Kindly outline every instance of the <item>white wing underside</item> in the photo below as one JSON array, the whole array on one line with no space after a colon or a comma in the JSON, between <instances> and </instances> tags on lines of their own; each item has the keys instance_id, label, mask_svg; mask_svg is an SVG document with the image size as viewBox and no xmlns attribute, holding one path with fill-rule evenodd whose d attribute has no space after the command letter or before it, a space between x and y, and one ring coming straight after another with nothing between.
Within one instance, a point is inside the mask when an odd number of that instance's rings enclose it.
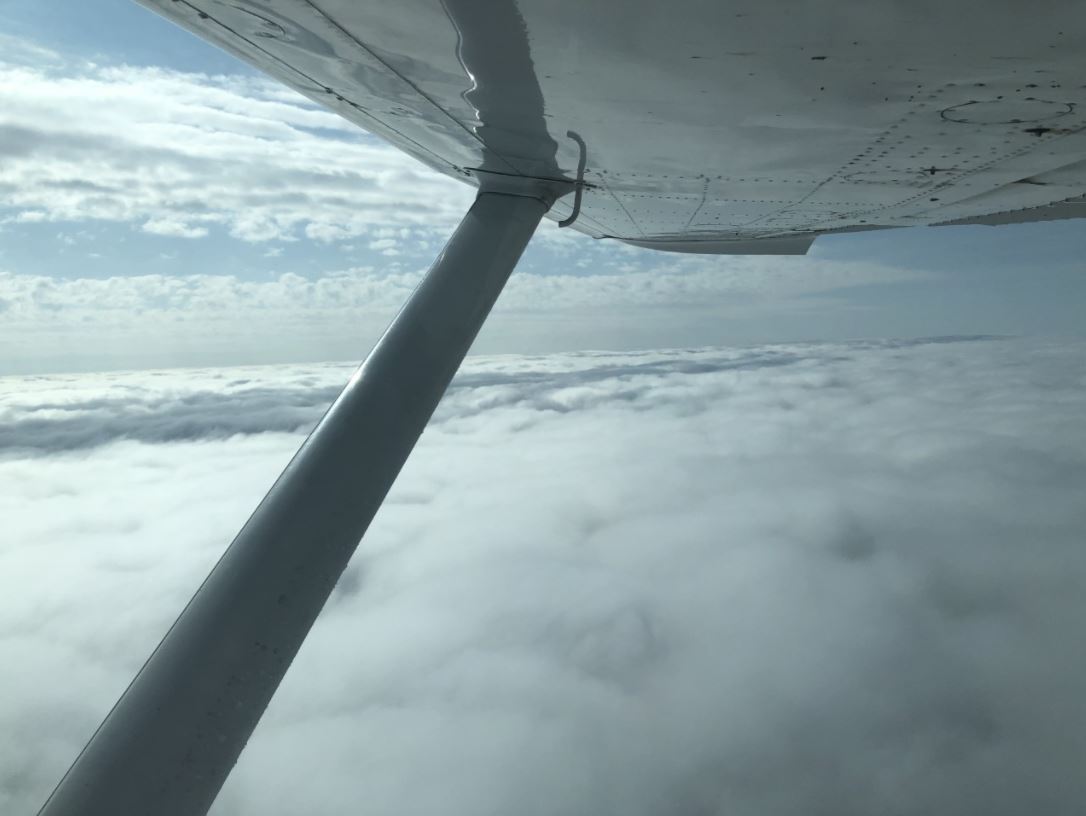
<instances>
[{"instance_id":1,"label":"white wing underside","mask_svg":"<svg viewBox=\"0 0 1086 816\"><path fill-rule=\"evenodd\" d=\"M498 184L511 177L576 179L580 152L571 130L587 144L584 200L574 228L595 237L612 237L643 246L681 251L803 253L818 234L913 225L1010 223L1086 216L1086 5L1074 2L880 0L798 4L776 0L670 0L396 0L142 0L166 15L436 169L474 184ZM571 214L570 196L557 203L549 216L559 220Z\"/></svg>"}]
</instances>

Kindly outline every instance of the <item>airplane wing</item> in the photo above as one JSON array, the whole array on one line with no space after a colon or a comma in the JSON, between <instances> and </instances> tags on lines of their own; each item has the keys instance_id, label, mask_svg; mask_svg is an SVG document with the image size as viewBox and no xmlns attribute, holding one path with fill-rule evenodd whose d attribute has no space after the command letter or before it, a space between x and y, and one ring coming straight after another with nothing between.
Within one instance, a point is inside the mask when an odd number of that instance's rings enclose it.
<instances>
[{"instance_id":1,"label":"airplane wing","mask_svg":"<svg viewBox=\"0 0 1086 816\"><path fill-rule=\"evenodd\" d=\"M140 0L147 5L444 173L480 186L509 176L578 179L579 136L586 146L583 198L574 228L594 237L613 237L640 246L681 251L803 253L818 234L913 225L996 224L1086 215L1086 5L1067 1L1036 5L1006 0L837 0L831 3L795 3L776 0L672 0L666 3L607 0L400 0L382 3L332 0ZM548 217L568 220L573 202L559 200Z\"/></svg>"}]
</instances>

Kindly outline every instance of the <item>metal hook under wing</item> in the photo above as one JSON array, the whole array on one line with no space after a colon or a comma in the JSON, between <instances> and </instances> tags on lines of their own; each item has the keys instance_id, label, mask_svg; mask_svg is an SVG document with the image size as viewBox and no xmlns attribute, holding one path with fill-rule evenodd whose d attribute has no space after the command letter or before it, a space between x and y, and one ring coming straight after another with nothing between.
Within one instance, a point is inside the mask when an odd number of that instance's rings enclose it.
<instances>
[{"instance_id":1,"label":"metal hook under wing","mask_svg":"<svg viewBox=\"0 0 1086 816\"><path fill-rule=\"evenodd\" d=\"M586 144L580 135L569 129L567 136L577 142L579 149L579 157L577 175L574 193L574 200L570 216L558 222L560 228L569 227L576 221L580 213L584 182L584 175L587 158Z\"/></svg>"}]
</instances>

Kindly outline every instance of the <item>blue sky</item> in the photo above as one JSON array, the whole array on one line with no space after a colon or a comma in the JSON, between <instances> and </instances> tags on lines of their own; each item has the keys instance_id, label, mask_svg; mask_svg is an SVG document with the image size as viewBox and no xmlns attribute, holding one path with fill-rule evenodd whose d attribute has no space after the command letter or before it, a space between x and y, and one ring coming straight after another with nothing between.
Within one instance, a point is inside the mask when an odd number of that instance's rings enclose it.
<instances>
[{"instance_id":1,"label":"blue sky","mask_svg":"<svg viewBox=\"0 0 1086 816\"><path fill-rule=\"evenodd\" d=\"M7 328L0 330L0 372L19 372L360 358L470 202L470 189L444 178L127 0L41 4L20 0L0 8L3 35L0 123L6 160L0 178L0 304ZM485 352L542 352L589 348L631 348L943 334L1010 334L1081 335L1086 235L1079 220L993 228L971 227L891 231L820 238L807 258L681 257L596 241L544 224L476 348Z\"/></svg>"}]
</instances>

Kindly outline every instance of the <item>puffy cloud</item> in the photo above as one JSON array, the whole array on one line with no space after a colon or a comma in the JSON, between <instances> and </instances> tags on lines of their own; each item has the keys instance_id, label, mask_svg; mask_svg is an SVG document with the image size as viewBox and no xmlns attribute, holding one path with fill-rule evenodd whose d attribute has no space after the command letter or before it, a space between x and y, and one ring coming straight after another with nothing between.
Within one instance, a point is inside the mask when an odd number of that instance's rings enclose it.
<instances>
[{"instance_id":1,"label":"puffy cloud","mask_svg":"<svg viewBox=\"0 0 1086 816\"><path fill-rule=\"evenodd\" d=\"M8 305L0 332L0 370L37 370L55 358L74 368L140 367L180 354L184 363L202 360L253 362L288 359L352 358L361 355L419 282L422 269L397 267L385 272L361 266L309 278L292 272L250 280L236 275L208 274L57 278L0 272L0 299ZM828 262L815 258L750 258L671 258L620 270L604 264L595 270L565 273L540 272L530 257L512 278L480 340L482 350L563 350L573 347L626 347L646 344L645 331L681 342L706 343L727 317L756 315L769 307L774 316L855 308L835 302L836 293L864 285L916 280L920 273L862 262ZM417 233L406 231L376 237L369 246L392 255Z\"/></svg>"},{"instance_id":2,"label":"puffy cloud","mask_svg":"<svg viewBox=\"0 0 1086 816\"><path fill-rule=\"evenodd\" d=\"M1085 610L1086 366L1082 347L950 337L942 342L803 345L642 353L473 358L454 384L307 642L214 809L216 814L375 813L871 814L1075 812L1084 799L1086 657L1077 646ZM293 367L10 379L4 389L0 492L6 535L0 542L0 724L0 810L25 813L37 806L301 439L347 368Z\"/></svg>"},{"instance_id":3,"label":"puffy cloud","mask_svg":"<svg viewBox=\"0 0 1086 816\"><path fill-rule=\"evenodd\" d=\"M170 218L152 218L143 224L142 229L146 232L166 236L188 238L199 238L208 235L208 230L204 227L194 227L181 220Z\"/></svg>"},{"instance_id":4,"label":"puffy cloud","mask_svg":"<svg viewBox=\"0 0 1086 816\"><path fill-rule=\"evenodd\" d=\"M43 309L52 317L83 323L100 321L115 323L117 310L155 313L155 319L187 313L195 319L274 312L277 319L293 315L298 318L313 310L326 314L337 311L356 313L359 309L384 313L397 309L421 278L423 270L380 272L364 267L335 271L313 278L287 272L270 279L244 279L234 275L139 275L102 278L61 278L0 272L0 295L17 306L19 314L29 320L41 317ZM661 264L650 269L601 270L593 274L539 274L524 270L514 275L500 301L500 310L548 312L581 309L641 307L658 309L704 305L709 300L716 306L725 298L762 296L778 298L777 306L788 297L815 295L861 285L916 280L922 274L864 262L820 262L814 259L700 258ZM380 251L396 248L396 238L381 238L369 244ZM181 229L183 225L163 225L162 229Z\"/></svg>"},{"instance_id":5,"label":"puffy cloud","mask_svg":"<svg viewBox=\"0 0 1086 816\"><path fill-rule=\"evenodd\" d=\"M157 235L199 238L218 226L240 240L258 242L304 235L325 242L369 233L374 228L412 226L441 233L451 227L470 201L471 189L438 174L274 82L245 76L211 76L151 68L56 62L31 51L32 60L0 62L0 189L10 221L121 221Z\"/></svg>"}]
</instances>

